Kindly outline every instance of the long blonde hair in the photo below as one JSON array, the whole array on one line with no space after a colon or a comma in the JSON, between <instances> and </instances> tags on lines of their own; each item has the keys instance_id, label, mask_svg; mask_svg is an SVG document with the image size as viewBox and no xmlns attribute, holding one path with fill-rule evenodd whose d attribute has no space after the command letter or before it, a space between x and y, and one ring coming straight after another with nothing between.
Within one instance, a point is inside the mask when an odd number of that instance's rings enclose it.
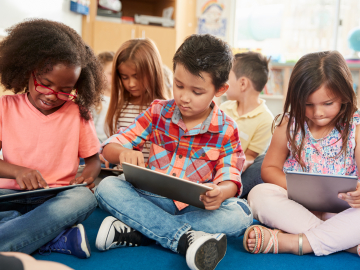
<instances>
[{"instance_id":1,"label":"long blonde hair","mask_svg":"<svg viewBox=\"0 0 360 270\"><path fill-rule=\"evenodd\" d=\"M137 76L144 86L146 90L141 99L139 113L147 107L154 99L166 99L164 79L161 57L157 48L153 41L149 39L133 39L124 42L116 53L114 59L113 64L110 102L105 122L105 131L108 136L115 134L117 130L117 123L122 113L129 103L130 94L124 87L118 72L118 69L120 65L130 59L135 64Z\"/></svg>"}]
</instances>

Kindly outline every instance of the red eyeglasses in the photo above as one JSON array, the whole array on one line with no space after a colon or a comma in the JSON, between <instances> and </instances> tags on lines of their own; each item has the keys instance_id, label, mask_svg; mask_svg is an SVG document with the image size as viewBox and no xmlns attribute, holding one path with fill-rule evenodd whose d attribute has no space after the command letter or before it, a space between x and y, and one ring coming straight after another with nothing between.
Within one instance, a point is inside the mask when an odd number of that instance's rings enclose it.
<instances>
[{"instance_id":1,"label":"red eyeglasses","mask_svg":"<svg viewBox=\"0 0 360 270\"><path fill-rule=\"evenodd\" d=\"M34 81L35 89L38 92L45 95L49 95L53 94L59 99L67 101L76 99L77 95L77 91L76 89L74 94L71 94L63 92L57 92L51 89L40 84L36 81L35 75L36 74L32 73Z\"/></svg>"}]
</instances>

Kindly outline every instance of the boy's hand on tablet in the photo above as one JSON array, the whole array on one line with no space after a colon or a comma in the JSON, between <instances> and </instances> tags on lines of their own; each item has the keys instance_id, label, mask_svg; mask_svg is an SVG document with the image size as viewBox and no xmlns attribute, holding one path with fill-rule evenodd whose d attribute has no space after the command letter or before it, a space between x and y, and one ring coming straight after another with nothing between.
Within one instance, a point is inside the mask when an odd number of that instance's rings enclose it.
<instances>
[{"instance_id":1,"label":"boy's hand on tablet","mask_svg":"<svg viewBox=\"0 0 360 270\"><path fill-rule=\"evenodd\" d=\"M219 208L224 200L223 197L223 193L219 186L214 184L208 183L207 183L203 185L205 185L213 188L213 190L209 191L206 192L205 195L200 195L200 201L202 201L204 203L206 211L207 210L215 210Z\"/></svg>"},{"instance_id":2,"label":"boy's hand on tablet","mask_svg":"<svg viewBox=\"0 0 360 270\"><path fill-rule=\"evenodd\" d=\"M39 171L27 168L22 168L17 172L16 177L16 181L22 190L32 190L40 188L49 188L47 183L46 182L43 178Z\"/></svg>"},{"instance_id":3,"label":"boy's hand on tablet","mask_svg":"<svg viewBox=\"0 0 360 270\"><path fill-rule=\"evenodd\" d=\"M139 151L137 151L130 149L126 149L122 150L119 156L120 165L122 166L122 163L125 162L135 165L137 165L141 167L145 167L144 158L143 154Z\"/></svg>"},{"instance_id":4,"label":"boy's hand on tablet","mask_svg":"<svg viewBox=\"0 0 360 270\"><path fill-rule=\"evenodd\" d=\"M360 208L360 184L358 181L357 185L356 190L352 192L343 193L339 193L338 197L343 200L349 203L349 205L353 208Z\"/></svg>"},{"instance_id":5,"label":"boy's hand on tablet","mask_svg":"<svg viewBox=\"0 0 360 270\"><path fill-rule=\"evenodd\" d=\"M87 186L86 187L90 189L90 190L95 187L95 184L92 182L94 182L94 178L92 177L86 178L86 179L82 176L80 176L70 181L70 185L80 184L85 183L87 183Z\"/></svg>"}]
</instances>

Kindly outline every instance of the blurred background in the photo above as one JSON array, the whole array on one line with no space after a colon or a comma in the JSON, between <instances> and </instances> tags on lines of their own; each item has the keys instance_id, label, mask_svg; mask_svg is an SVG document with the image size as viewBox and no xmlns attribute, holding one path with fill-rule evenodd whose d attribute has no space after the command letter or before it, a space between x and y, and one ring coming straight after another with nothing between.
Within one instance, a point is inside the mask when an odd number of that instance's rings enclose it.
<instances>
[{"instance_id":1,"label":"blurred background","mask_svg":"<svg viewBox=\"0 0 360 270\"><path fill-rule=\"evenodd\" d=\"M353 75L354 89L357 93L360 82L360 62L359 58L360 44L360 0L354 0L166 0L80 0L76 1L64 0L0 0L0 39L7 35L5 29L28 18L45 18L62 22L75 29L96 53L104 51L116 51L124 41L134 38L151 38L156 44L160 52L164 64L172 69L172 57L178 47L188 35L196 33L210 33L223 39L230 44L234 52L257 51L271 58L272 70L269 81L261 95L274 115L281 112L289 78L293 66L302 55L312 52L328 50L337 50L347 59Z\"/></svg>"}]
</instances>

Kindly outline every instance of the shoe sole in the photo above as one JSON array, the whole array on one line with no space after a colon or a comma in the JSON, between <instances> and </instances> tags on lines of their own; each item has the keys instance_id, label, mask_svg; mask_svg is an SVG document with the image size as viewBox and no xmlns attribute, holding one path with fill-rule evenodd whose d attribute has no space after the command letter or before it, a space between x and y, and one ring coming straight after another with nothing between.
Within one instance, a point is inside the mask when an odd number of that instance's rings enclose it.
<instances>
[{"instance_id":1,"label":"shoe sole","mask_svg":"<svg viewBox=\"0 0 360 270\"><path fill-rule=\"evenodd\" d=\"M186 260L188 265L190 269L195 270L211 270L215 269L219 262L222 260L226 253L227 245L227 240L226 235L219 234L217 237L222 236L218 239L211 238L201 243L193 243L187 251L186 256Z\"/></svg>"},{"instance_id":2,"label":"shoe sole","mask_svg":"<svg viewBox=\"0 0 360 270\"><path fill-rule=\"evenodd\" d=\"M82 224L78 224L77 226L80 232L82 241L81 242L81 249L85 254L87 259L88 258L91 256L91 250L87 236L85 232L85 230Z\"/></svg>"},{"instance_id":3,"label":"shoe sole","mask_svg":"<svg viewBox=\"0 0 360 270\"><path fill-rule=\"evenodd\" d=\"M101 251L105 251L109 249L105 247L108 237L110 229L110 228L115 221L116 223L117 219L115 217L109 216L110 217L106 217L101 224L96 238L96 242L95 245L97 249Z\"/></svg>"}]
</instances>

